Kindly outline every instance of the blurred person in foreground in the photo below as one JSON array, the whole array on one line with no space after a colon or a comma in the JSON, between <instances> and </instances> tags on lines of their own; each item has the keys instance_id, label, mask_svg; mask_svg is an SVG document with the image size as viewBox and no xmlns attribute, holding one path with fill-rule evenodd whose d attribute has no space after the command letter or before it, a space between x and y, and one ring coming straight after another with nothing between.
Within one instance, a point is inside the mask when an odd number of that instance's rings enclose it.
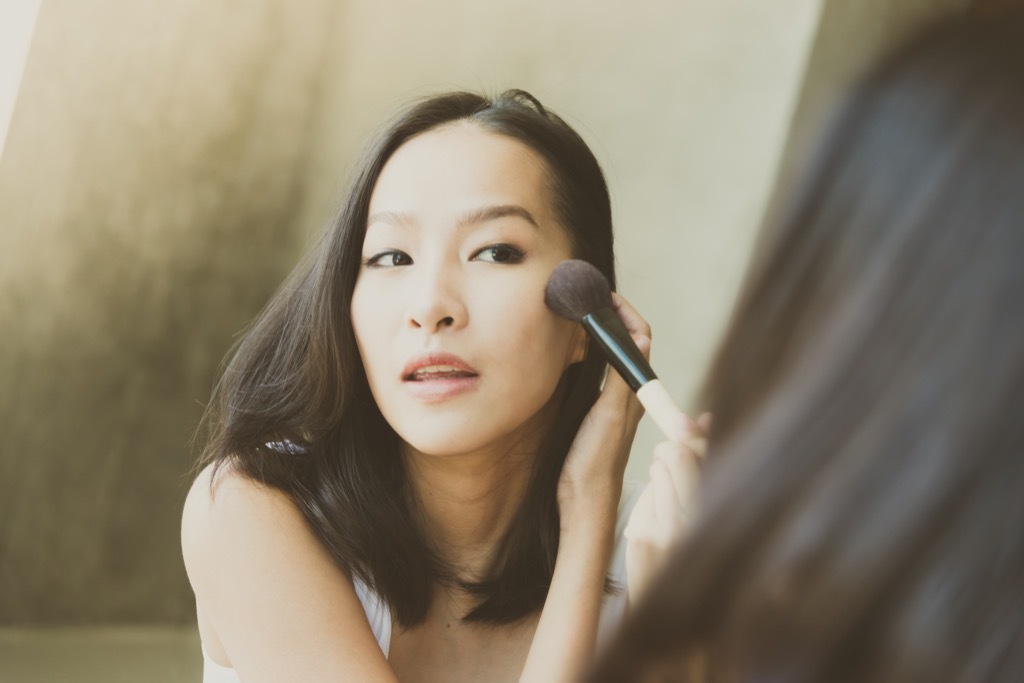
<instances>
[{"instance_id":1,"label":"blurred person in foreground","mask_svg":"<svg viewBox=\"0 0 1024 683\"><path fill-rule=\"evenodd\" d=\"M898 51L858 84L826 135L804 177L763 238L705 388L705 403L715 416L693 525L587 680L592 683L616 681L729 681L781 683L1024 681L1024 15L1016 13L988 20L964 19L934 27Z\"/></svg>"}]
</instances>

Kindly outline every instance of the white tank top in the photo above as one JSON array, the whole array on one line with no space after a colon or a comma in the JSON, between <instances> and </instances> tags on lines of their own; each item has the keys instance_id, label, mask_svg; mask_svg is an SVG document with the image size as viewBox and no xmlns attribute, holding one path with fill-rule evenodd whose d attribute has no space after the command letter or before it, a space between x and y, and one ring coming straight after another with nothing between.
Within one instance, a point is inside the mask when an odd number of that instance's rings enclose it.
<instances>
[{"instance_id":1,"label":"white tank top","mask_svg":"<svg viewBox=\"0 0 1024 683\"><path fill-rule=\"evenodd\" d=\"M643 483L625 482L617 514L615 544L608 575L620 589L604 596L599 620L597 644L599 648L609 638L623 617L626 604L626 573L625 556L626 540L623 532L633 507L643 488ZM392 629L392 619L390 611L382 599L357 578L354 582L354 588L365 612L372 631L385 657L389 654ZM232 667L220 665L210 658L203 647L204 667L203 683L242 683Z\"/></svg>"}]
</instances>

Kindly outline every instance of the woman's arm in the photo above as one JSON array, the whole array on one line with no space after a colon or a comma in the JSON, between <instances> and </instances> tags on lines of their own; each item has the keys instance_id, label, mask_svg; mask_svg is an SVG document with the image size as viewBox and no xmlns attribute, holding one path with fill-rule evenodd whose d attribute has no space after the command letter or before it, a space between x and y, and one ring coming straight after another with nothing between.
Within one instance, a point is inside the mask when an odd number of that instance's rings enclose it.
<instances>
[{"instance_id":1,"label":"woman's arm","mask_svg":"<svg viewBox=\"0 0 1024 683\"><path fill-rule=\"evenodd\" d=\"M520 681L574 681L586 670L592 659L604 590L605 579L614 542L614 532L624 470L638 422L644 411L635 395L617 373L610 371L601 395L584 420L567 457L559 483L558 496L561 530L558 554L550 588ZM650 328L629 304L617 295L613 295L613 306L644 354L650 349Z\"/></svg>"},{"instance_id":2,"label":"woman's arm","mask_svg":"<svg viewBox=\"0 0 1024 683\"><path fill-rule=\"evenodd\" d=\"M186 500L182 523L182 547L186 568L202 614L220 642L232 666L245 683L265 681L362 681L389 683L397 680L378 646L350 579L338 568L287 496L224 468L211 486L209 467L196 479Z\"/></svg>"}]
</instances>

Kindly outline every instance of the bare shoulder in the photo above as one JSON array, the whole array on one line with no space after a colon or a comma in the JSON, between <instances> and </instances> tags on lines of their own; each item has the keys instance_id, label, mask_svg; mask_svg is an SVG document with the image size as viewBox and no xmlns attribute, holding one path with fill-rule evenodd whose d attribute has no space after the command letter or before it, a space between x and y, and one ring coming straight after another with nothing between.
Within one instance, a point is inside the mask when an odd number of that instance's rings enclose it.
<instances>
[{"instance_id":1,"label":"bare shoulder","mask_svg":"<svg viewBox=\"0 0 1024 683\"><path fill-rule=\"evenodd\" d=\"M270 588L260 584L262 571L282 561L278 558L290 558L291 571L315 572L328 576L339 573L294 502L283 492L246 477L228 464L219 468L209 465L195 479L186 498L182 515L181 534L182 553L187 573L201 608L212 609L214 603L233 593L231 585L249 585L252 592ZM290 568L279 567L278 572Z\"/></svg>"},{"instance_id":2,"label":"bare shoulder","mask_svg":"<svg viewBox=\"0 0 1024 683\"><path fill-rule=\"evenodd\" d=\"M269 541L281 531L294 532L297 525L305 532L309 532L295 503L284 493L246 477L229 465L216 469L209 464L195 479L186 498L182 518L182 545L188 562L189 556L210 549L211 544L232 544L252 533L263 536Z\"/></svg>"},{"instance_id":3,"label":"bare shoulder","mask_svg":"<svg viewBox=\"0 0 1024 683\"><path fill-rule=\"evenodd\" d=\"M316 574L322 582L347 581L345 574L326 550L292 499L281 491L253 480L229 465L216 469L209 465L195 478L185 502L181 528L182 553L188 574L200 603L205 602L206 593L224 594L225 582L235 585L266 579L268 568L284 573ZM252 590L261 590L266 586L252 585Z\"/></svg>"},{"instance_id":4,"label":"bare shoulder","mask_svg":"<svg viewBox=\"0 0 1024 683\"><path fill-rule=\"evenodd\" d=\"M208 638L223 655L216 659L235 668L242 680L341 680L394 681L393 675L376 642L351 581L337 559L331 556L289 495L252 480L227 466L215 471L208 466L193 482L184 506L181 531L183 557L196 599L205 644Z\"/></svg>"}]
</instances>

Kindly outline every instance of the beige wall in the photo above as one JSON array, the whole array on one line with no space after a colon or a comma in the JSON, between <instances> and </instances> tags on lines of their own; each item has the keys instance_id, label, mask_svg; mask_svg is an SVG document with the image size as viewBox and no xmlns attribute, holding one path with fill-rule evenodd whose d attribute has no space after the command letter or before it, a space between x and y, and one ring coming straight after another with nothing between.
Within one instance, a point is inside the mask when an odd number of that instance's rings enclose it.
<instances>
[{"instance_id":1,"label":"beige wall","mask_svg":"<svg viewBox=\"0 0 1024 683\"><path fill-rule=\"evenodd\" d=\"M287 272L302 241L292 222L301 204L320 65L335 14L332 2L253 0L243 5L190 0L153 4L125 0L47 1L42 6L0 170L0 324L4 334L0 364L0 554L0 623L188 621L194 611L178 548L178 521L191 455L187 447L217 366L233 338Z\"/></svg>"},{"instance_id":2,"label":"beige wall","mask_svg":"<svg viewBox=\"0 0 1024 683\"><path fill-rule=\"evenodd\" d=\"M0 3L0 160L2 160L4 146L8 129L30 44L34 26L42 0L19 0Z\"/></svg>"},{"instance_id":3,"label":"beige wall","mask_svg":"<svg viewBox=\"0 0 1024 683\"><path fill-rule=\"evenodd\" d=\"M451 88L526 88L577 126L602 161L611 186L617 226L620 289L652 323L655 333L654 365L671 391L687 409L728 310L771 189L794 109L811 107L819 92L802 85L809 53L829 50L815 35L820 17L832 17L840 3L817 0L638 0L627 3L443 0L436 2L353 0L139 3L128 0L48 0L42 5L0 168L0 382L0 623L188 621L193 607L178 555L177 524L190 456L187 444L219 361L238 331L266 299L328 215L357 149L385 115L415 96ZM645 420L629 470L643 479L656 433ZM855 25L849 40L872 33L868 22Z\"/></svg>"}]
</instances>

